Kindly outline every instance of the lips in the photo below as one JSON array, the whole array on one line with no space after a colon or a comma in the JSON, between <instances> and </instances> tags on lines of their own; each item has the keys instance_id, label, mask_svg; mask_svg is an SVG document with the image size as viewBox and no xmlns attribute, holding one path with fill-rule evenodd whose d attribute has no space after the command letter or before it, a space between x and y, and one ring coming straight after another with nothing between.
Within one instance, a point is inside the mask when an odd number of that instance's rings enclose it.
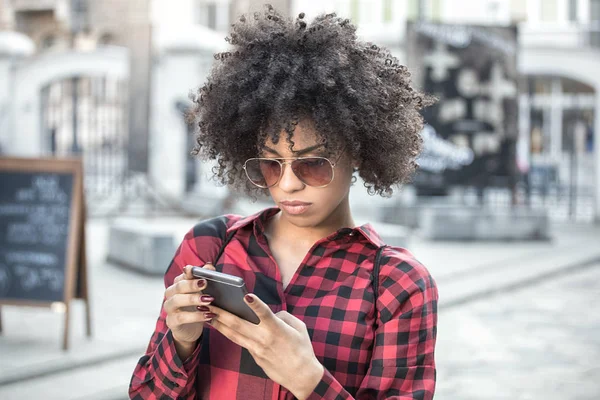
<instances>
[{"instance_id":1,"label":"lips","mask_svg":"<svg viewBox=\"0 0 600 400\"><path fill-rule=\"evenodd\" d=\"M280 202L281 208L287 213L291 215L298 215L303 213L307 211L312 203L303 202L299 201L284 201Z\"/></svg>"},{"instance_id":2,"label":"lips","mask_svg":"<svg viewBox=\"0 0 600 400\"><path fill-rule=\"evenodd\" d=\"M307 206L311 204L311 203L304 202L300 201L283 201L279 203L286 206Z\"/></svg>"}]
</instances>

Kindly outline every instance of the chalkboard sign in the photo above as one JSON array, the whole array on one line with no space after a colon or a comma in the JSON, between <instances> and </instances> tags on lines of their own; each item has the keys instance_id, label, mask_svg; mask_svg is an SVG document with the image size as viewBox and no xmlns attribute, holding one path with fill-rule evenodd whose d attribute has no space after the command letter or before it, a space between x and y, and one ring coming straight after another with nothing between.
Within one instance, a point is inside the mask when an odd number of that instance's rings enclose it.
<instances>
[{"instance_id":1,"label":"chalkboard sign","mask_svg":"<svg viewBox=\"0 0 600 400\"><path fill-rule=\"evenodd\" d=\"M62 301L64 297L65 268L67 255L67 244L73 183L73 176L68 174L24 172L3 172L0 176L0 184L2 188L0 195L0 267L0 298L48 301Z\"/></svg>"},{"instance_id":2,"label":"chalkboard sign","mask_svg":"<svg viewBox=\"0 0 600 400\"><path fill-rule=\"evenodd\" d=\"M48 306L60 302L65 303L67 324L70 299L79 297L85 299L88 313L87 276L85 257L85 235L82 166L80 160L0 158L0 304ZM65 335L65 349L68 340Z\"/></svg>"}]
</instances>

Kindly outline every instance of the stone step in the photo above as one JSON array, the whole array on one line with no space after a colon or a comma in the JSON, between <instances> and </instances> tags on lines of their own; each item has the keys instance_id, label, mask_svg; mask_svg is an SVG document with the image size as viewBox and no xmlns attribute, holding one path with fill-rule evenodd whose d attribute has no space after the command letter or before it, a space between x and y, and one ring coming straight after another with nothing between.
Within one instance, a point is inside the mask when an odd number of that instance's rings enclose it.
<instances>
[{"instance_id":1,"label":"stone step","mask_svg":"<svg viewBox=\"0 0 600 400\"><path fill-rule=\"evenodd\" d=\"M440 309L456 307L478 299L506 293L524 287L577 270L588 268L600 262L600 248L584 243L573 247L568 251L556 251L550 252L545 255L505 265L498 265L494 268L479 268L469 273L460 272L454 275L449 275L437 280L440 298L439 303Z\"/></svg>"},{"instance_id":2,"label":"stone step","mask_svg":"<svg viewBox=\"0 0 600 400\"><path fill-rule=\"evenodd\" d=\"M44 400L123 400L128 399L128 388L132 373L139 358L143 353L138 356L132 356L100 364L96 364L89 366L82 366L76 369L54 374L36 379L0 386L0 399L7 400L39 399L42 392Z\"/></svg>"}]
</instances>

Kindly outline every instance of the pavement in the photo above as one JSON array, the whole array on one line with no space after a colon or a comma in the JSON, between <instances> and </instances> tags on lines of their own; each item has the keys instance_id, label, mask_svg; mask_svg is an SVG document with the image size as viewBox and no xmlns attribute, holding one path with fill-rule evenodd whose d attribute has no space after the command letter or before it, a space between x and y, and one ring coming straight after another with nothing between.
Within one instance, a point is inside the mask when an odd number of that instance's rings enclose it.
<instances>
[{"instance_id":1,"label":"pavement","mask_svg":"<svg viewBox=\"0 0 600 400\"><path fill-rule=\"evenodd\" d=\"M440 293L438 339L438 399L596 399L600 397L600 357L600 319L597 310L600 303L600 226L563 224L552 226L553 241L540 242L431 242L412 235L407 246L430 271L438 283ZM3 306L2 313L4 331L0 339L0 399L114 400L127 398L127 386L134 367L149 341L160 307L164 289L161 277L144 275L113 265L105 261L108 227L108 220L92 219L87 226L88 257L93 337L86 339L83 303L74 301L72 310L70 350L61 351L63 314L58 310ZM159 223L158 219L147 219L139 222L146 224Z\"/></svg>"},{"instance_id":2,"label":"pavement","mask_svg":"<svg viewBox=\"0 0 600 400\"><path fill-rule=\"evenodd\" d=\"M479 400L483 399L514 400L596 400L600 398L600 264L596 263L588 268L569 272L554 279L544 281L511 293L480 300L441 312L438 321L438 340L436 350L436 359L438 370L438 386L435 399Z\"/></svg>"}]
</instances>

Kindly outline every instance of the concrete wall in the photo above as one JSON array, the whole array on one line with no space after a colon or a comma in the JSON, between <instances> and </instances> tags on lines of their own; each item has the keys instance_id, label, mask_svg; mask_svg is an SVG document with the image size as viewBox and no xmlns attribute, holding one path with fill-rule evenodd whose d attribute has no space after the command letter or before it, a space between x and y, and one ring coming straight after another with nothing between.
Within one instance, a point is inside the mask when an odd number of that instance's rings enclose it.
<instances>
[{"instance_id":1,"label":"concrete wall","mask_svg":"<svg viewBox=\"0 0 600 400\"><path fill-rule=\"evenodd\" d=\"M191 106L187 96L191 89L201 86L208 71L207 59L212 59L212 53L205 54L198 52L165 53L157 59L154 65L152 88L152 97L150 119L150 142L149 147L150 161L150 175L155 183L168 194L175 197L183 197L185 190L185 178L186 158L192 149L188 147L187 128L181 111L176 105L179 101Z\"/></svg>"},{"instance_id":2,"label":"concrete wall","mask_svg":"<svg viewBox=\"0 0 600 400\"><path fill-rule=\"evenodd\" d=\"M9 94L11 91L11 80L7 79L11 74L11 60L7 57L0 57L0 154L1 154L7 151L8 143L10 136L10 115L9 111L10 103L10 98Z\"/></svg>"},{"instance_id":3,"label":"concrete wall","mask_svg":"<svg viewBox=\"0 0 600 400\"><path fill-rule=\"evenodd\" d=\"M129 60L127 49L116 47L106 47L93 52L83 52L51 53L29 59L21 62L14 68L7 67L9 61L0 59L0 76L0 81L12 83L6 88L0 89L0 104L9 104L9 119L3 136L5 151L18 156L36 156L47 154L49 150L43 140L43 134L41 130L41 99L40 92L42 88L51 82L77 75L108 76L120 79L127 79L129 72Z\"/></svg>"},{"instance_id":4,"label":"concrete wall","mask_svg":"<svg viewBox=\"0 0 600 400\"><path fill-rule=\"evenodd\" d=\"M188 130L181 111L177 106L178 101L189 108L192 104L187 95L203 85L214 61L213 54L226 49L228 45L223 35L198 25L185 24L176 26L165 24L154 27L154 48L150 118L149 169L150 176L157 186L173 197L183 197L185 190L186 163L192 149L188 142ZM208 175L211 165L197 162L198 190L223 193L224 188L215 189L215 185L208 182Z\"/></svg>"}]
</instances>

